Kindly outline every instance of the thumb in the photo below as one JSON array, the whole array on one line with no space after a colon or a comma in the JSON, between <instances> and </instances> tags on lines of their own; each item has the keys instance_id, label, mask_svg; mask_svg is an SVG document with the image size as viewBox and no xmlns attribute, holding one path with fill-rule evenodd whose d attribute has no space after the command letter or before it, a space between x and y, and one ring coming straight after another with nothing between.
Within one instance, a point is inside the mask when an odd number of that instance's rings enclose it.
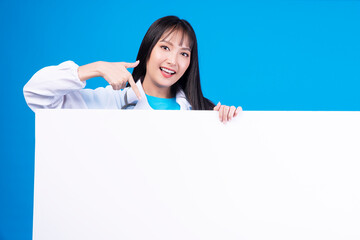
<instances>
[{"instance_id":1,"label":"thumb","mask_svg":"<svg viewBox=\"0 0 360 240\"><path fill-rule=\"evenodd\" d=\"M137 61L133 63L123 62L123 64L125 67L126 68L135 68L137 65L138 67L138 65L140 61L138 59Z\"/></svg>"},{"instance_id":2,"label":"thumb","mask_svg":"<svg viewBox=\"0 0 360 240\"><path fill-rule=\"evenodd\" d=\"M219 101L218 103L214 108L213 110L218 111L219 111L221 104Z\"/></svg>"}]
</instances>

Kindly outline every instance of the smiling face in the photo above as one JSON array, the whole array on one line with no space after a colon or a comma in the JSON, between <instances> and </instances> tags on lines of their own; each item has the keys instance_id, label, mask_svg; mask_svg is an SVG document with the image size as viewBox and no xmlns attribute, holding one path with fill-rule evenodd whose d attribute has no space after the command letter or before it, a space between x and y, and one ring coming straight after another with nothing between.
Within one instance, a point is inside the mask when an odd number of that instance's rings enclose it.
<instances>
[{"instance_id":1,"label":"smiling face","mask_svg":"<svg viewBox=\"0 0 360 240\"><path fill-rule=\"evenodd\" d=\"M191 51L188 36L181 31L183 30L176 30L169 34L170 30L167 30L154 47L146 64L146 74L143 83L143 87L146 94L159 97L174 97L170 95L170 87L176 83L181 78L188 68L190 64Z\"/></svg>"}]
</instances>

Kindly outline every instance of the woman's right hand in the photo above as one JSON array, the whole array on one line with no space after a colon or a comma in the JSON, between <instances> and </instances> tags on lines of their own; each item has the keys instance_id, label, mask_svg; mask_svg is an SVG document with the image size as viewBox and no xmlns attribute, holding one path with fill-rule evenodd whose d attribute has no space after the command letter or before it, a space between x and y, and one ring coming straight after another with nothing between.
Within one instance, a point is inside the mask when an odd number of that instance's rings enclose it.
<instances>
[{"instance_id":1,"label":"woman's right hand","mask_svg":"<svg viewBox=\"0 0 360 240\"><path fill-rule=\"evenodd\" d=\"M119 90L125 88L128 81L139 100L141 99L141 95L139 90L133 78L131 73L126 68L135 68L139 64L139 60L133 63L121 62L107 62L101 61L84 65L79 67L78 72L79 77L81 81L85 81L90 78L95 77L102 77L112 86L114 90Z\"/></svg>"}]
</instances>

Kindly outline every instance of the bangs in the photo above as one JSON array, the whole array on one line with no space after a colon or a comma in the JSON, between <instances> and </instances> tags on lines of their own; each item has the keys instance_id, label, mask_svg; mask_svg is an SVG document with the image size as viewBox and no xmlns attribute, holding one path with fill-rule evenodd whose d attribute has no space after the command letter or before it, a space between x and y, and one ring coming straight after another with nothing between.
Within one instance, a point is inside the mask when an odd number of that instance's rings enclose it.
<instances>
[{"instance_id":1,"label":"bangs","mask_svg":"<svg viewBox=\"0 0 360 240\"><path fill-rule=\"evenodd\" d=\"M188 41L190 49L192 50L194 45L194 41L195 37L193 33L185 24L181 23L177 23L176 25L169 27L164 33L164 37L160 40L164 40L166 39L173 33L180 33L181 35L180 45L184 45L182 44L184 43L186 36Z\"/></svg>"}]
</instances>

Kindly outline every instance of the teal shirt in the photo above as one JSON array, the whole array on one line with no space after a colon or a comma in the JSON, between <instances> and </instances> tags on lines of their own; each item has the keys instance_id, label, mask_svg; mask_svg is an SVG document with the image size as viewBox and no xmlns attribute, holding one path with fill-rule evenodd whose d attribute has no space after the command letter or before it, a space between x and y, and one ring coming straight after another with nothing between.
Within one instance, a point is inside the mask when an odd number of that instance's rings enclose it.
<instances>
[{"instance_id":1,"label":"teal shirt","mask_svg":"<svg viewBox=\"0 0 360 240\"><path fill-rule=\"evenodd\" d=\"M180 105L176 102L176 98L161 98L150 96L146 94L147 99L149 104L153 109L158 110L180 110Z\"/></svg>"}]
</instances>

